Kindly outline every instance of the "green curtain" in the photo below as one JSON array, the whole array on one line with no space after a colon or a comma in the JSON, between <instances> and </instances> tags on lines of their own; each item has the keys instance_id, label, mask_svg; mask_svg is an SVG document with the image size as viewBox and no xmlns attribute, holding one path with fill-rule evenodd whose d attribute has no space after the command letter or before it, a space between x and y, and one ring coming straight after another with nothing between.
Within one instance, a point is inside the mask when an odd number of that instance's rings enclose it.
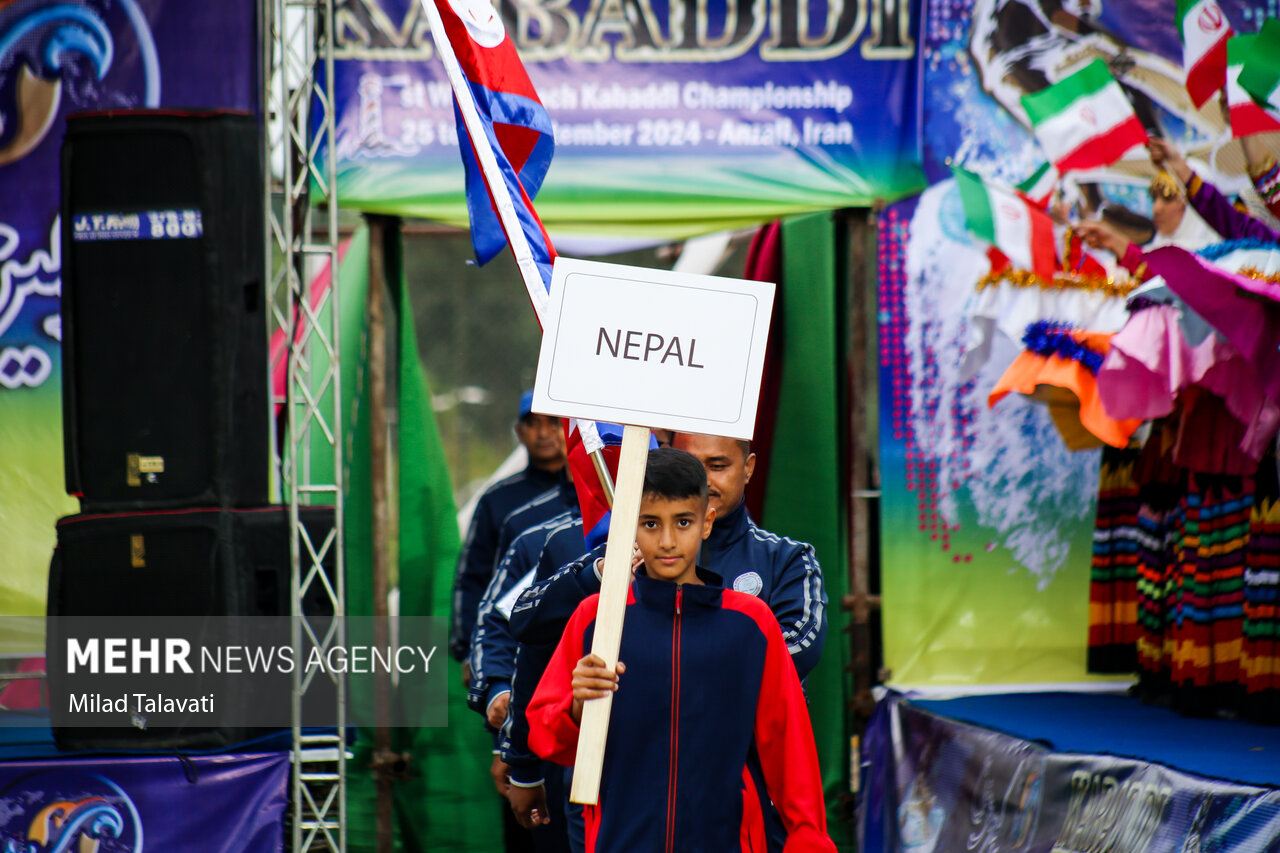
<instances>
[{"instance_id":1,"label":"green curtain","mask_svg":"<svg viewBox=\"0 0 1280 853\"><path fill-rule=\"evenodd\" d=\"M771 467L761 523L774 532L813 543L822 565L829 602L827 639L822 660L806 682L829 810L829 830L841 849L854 850L853 827L840 819L841 794L848 791L848 736L846 717L847 616L838 606L848 589L847 502L842 490L843 458L839 439L847 419L840 369L843 357L842 258L834 214L822 213L783 222L783 288L775 319L784 332L784 363L773 454L788 463ZM488 780L489 742L466 706L457 665L449 660L449 727L398 730L395 748L413 753L415 777L396 784L399 850L501 850L501 832L496 801ZM400 406L399 463L401 612L407 614L447 615L458 536L447 474L411 322L400 323ZM369 612L370 510L368 480L368 424L359 404L368 268L368 232L362 228L352 240L340 269L343 309L342 350L347 475L346 532L348 603L352 613ZM348 838L352 851L374 848L374 788L367 766L371 737L364 737L350 766ZM387 274L401 317L412 317L401 265L398 233L388 228Z\"/></svg>"},{"instance_id":2,"label":"green curtain","mask_svg":"<svg viewBox=\"0 0 1280 853\"><path fill-rule=\"evenodd\" d=\"M829 833L841 849L854 849L853 825L840 819L840 795L849 791L846 669L851 654L844 627L849 619L838 603L848 591L847 499L842 487L845 466L840 439L847 425L842 377L844 320L842 282L844 266L834 213L825 212L782 221L783 270L780 305L775 305L774 323L781 323L784 350L774 441L761 524L770 531L813 544L821 565L828 599L828 626L822 659L807 679L806 686L828 806Z\"/></svg>"},{"instance_id":3,"label":"green curtain","mask_svg":"<svg viewBox=\"0 0 1280 853\"><path fill-rule=\"evenodd\" d=\"M394 443L399 514L398 573L401 618L433 617L446 626L459 537L451 484L431 405L431 392L420 360L403 266L399 229L390 226L383 231L387 284L396 310L388 332L398 337L398 435ZM406 851L501 850L497 800L489 780L490 741L466 705L459 667L440 647L431 664L448 666L448 727L393 729L393 750L411 753L411 777L394 783L397 849ZM361 227L352 238L339 266L341 310L341 384L343 398L346 589L348 612L356 616L372 612L371 554L372 550L369 430L365 361L370 230ZM368 766L374 733L363 728L348 767L348 847L354 851L374 849L376 842L376 792ZM368 691L352 690L351 702L368 701Z\"/></svg>"}]
</instances>

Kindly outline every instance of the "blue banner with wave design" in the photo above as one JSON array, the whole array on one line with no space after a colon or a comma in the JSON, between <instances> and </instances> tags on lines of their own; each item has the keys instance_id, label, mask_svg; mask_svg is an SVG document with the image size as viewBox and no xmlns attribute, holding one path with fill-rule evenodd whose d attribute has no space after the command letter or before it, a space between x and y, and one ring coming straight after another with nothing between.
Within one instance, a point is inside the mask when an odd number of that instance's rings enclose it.
<instances>
[{"instance_id":1,"label":"blue banner with wave design","mask_svg":"<svg viewBox=\"0 0 1280 853\"><path fill-rule=\"evenodd\" d=\"M0 851L7 853L49 853L72 850L95 850L99 853L141 853L144 849L209 853L264 853L282 850L289 761L287 752L188 757L153 756L15 761L0 762Z\"/></svg>"},{"instance_id":2,"label":"blue banner with wave design","mask_svg":"<svg viewBox=\"0 0 1280 853\"><path fill-rule=\"evenodd\" d=\"M43 648L45 585L57 517L76 511L76 502L64 493L61 440L60 273L62 249L58 232L59 157L66 116L75 111L156 107L256 109L261 90L257 36L257 4L251 0L192 3L175 0L0 0L0 413L0 539L5 543L0 582L0 656L38 654Z\"/></svg>"}]
</instances>

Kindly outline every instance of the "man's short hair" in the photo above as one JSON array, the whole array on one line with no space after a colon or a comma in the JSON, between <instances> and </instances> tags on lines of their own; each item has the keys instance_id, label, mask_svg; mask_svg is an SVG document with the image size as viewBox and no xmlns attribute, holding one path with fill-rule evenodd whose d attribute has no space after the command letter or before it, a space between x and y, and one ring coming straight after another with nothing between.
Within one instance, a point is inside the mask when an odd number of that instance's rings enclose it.
<instances>
[{"instance_id":1,"label":"man's short hair","mask_svg":"<svg viewBox=\"0 0 1280 853\"><path fill-rule=\"evenodd\" d=\"M672 500L682 500L694 497L705 500L709 489L706 471L701 462L689 452L672 448L660 448L649 451L644 479L643 496Z\"/></svg>"}]
</instances>

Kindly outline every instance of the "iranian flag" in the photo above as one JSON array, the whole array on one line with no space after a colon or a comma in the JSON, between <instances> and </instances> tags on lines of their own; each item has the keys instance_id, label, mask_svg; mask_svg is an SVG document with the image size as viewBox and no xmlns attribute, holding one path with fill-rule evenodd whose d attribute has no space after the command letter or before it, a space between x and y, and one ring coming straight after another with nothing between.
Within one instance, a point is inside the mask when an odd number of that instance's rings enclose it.
<instances>
[{"instance_id":1,"label":"iranian flag","mask_svg":"<svg viewBox=\"0 0 1280 853\"><path fill-rule=\"evenodd\" d=\"M1227 90L1231 130L1234 137L1243 137L1256 134L1280 131L1280 111L1271 111L1256 102L1240 85L1238 79L1247 56L1252 47L1257 35L1239 35L1229 39L1228 46Z\"/></svg>"},{"instance_id":2,"label":"iranian flag","mask_svg":"<svg viewBox=\"0 0 1280 853\"><path fill-rule=\"evenodd\" d=\"M1036 138L1060 173L1108 166L1123 158L1130 151L1145 144L1147 135L1124 92L1101 59L1095 59L1077 72L1039 92L1022 96L1021 101L1031 121Z\"/></svg>"},{"instance_id":3,"label":"iranian flag","mask_svg":"<svg viewBox=\"0 0 1280 853\"><path fill-rule=\"evenodd\" d=\"M1225 85L1227 61L1227 41L1234 33L1216 0L1177 0L1177 16L1183 48L1183 65L1186 76L1186 88L1195 106L1199 108Z\"/></svg>"},{"instance_id":4,"label":"iranian flag","mask_svg":"<svg viewBox=\"0 0 1280 853\"><path fill-rule=\"evenodd\" d=\"M1280 112L1280 19L1267 18L1245 55L1238 79L1239 86L1256 101L1265 106L1273 115Z\"/></svg>"},{"instance_id":5,"label":"iranian flag","mask_svg":"<svg viewBox=\"0 0 1280 853\"><path fill-rule=\"evenodd\" d=\"M1059 178L1059 174L1052 164L1045 162L1033 174L1023 181L1014 186L1017 191L1042 209L1047 208Z\"/></svg>"},{"instance_id":6,"label":"iranian flag","mask_svg":"<svg viewBox=\"0 0 1280 853\"><path fill-rule=\"evenodd\" d=\"M978 176L961 168L952 168L959 189L968 229L977 237L993 246L1006 256L1014 267L1034 272L1045 280L1051 280L1056 266L1055 246L1052 219L1027 199L1012 191L987 182Z\"/></svg>"}]
</instances>

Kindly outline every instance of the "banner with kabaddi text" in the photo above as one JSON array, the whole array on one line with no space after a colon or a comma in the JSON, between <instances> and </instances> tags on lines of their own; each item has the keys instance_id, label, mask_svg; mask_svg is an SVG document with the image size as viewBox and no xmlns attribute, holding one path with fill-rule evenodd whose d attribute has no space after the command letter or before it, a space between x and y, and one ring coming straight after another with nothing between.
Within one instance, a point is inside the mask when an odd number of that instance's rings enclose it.
<instances>
[{"instance_id":1,"label":"banner with kabaddi text","mask_svg":"<svg viewBox=\"0 0 1280 853\"><path fill-rule=\"evenodd\" d=\"M43 654L46 579L55 538L54 520L78 509L64 488L61 410L59 190L59 159L66 114L83 110L170 107L253 109L259 98L257 4L249 0L197 4L168 0L20 0L0 3L0 544L0 656Z\"/></svg>"},{"instance_id":2,"label":"banner with kabaddi text","mask_svg":"<svg viewBox=\"0 0 1280 853\"><path fill-rule=\"evenodd\" d=\"M853 206L900 198L923 186L919 169L915 45L919 3L756 0L608 3L592 0L546 3L503 0L495 5L552 120L556 155L535 203L553 239L576 233L666 239L757 223L792 213ZM343 0L337 4L338 190L343 206L466 225L467 218L450 88L432 44L419 0ZM459 8L481 0L451 0Z\"/></svg>"}]
</instances>

